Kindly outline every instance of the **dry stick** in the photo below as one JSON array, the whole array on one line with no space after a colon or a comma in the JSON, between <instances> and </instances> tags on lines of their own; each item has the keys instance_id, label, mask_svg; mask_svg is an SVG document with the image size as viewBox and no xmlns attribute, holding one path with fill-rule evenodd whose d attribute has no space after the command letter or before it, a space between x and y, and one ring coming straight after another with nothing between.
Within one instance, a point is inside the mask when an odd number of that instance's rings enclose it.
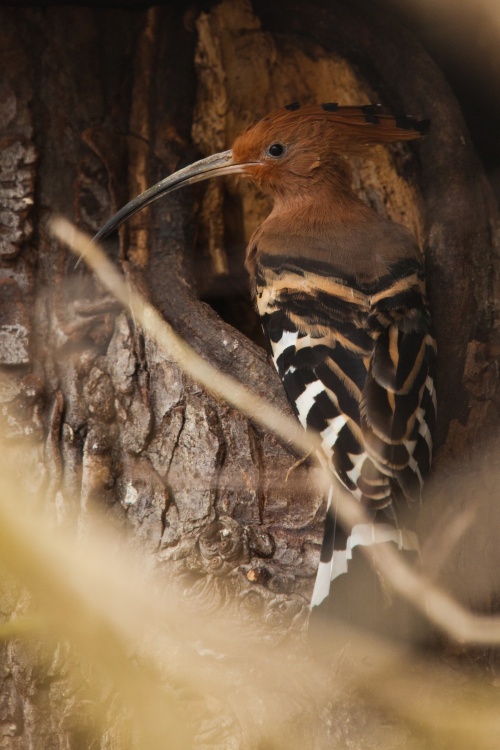
<instances>
[{"instance_id":1,"label":"dry stick","mask_svg":"<svg viewBox=\"0 0 500 750\"><path fill-rule=\"evenodd\" d=\"M116 268L90 238L65 219L58 218L51 221L51 230L54 236L69 247L77 255L83 257L102 283L132 314L147 334L191 377L214 395L227 402L301 452L317 451L322 446L318 434L306 432L293 420L206 361L191 348L141 295L129 287ZM362 549L375 566L382 572L388 583L445 633L459 641L478 644L500 644L500 617L476 615L466 610L448 594L408 567L390 544L379 544ZM338 516L345 527L371 522L362 506L338 483ZM332 474L321 467L329 486L332 482Z\"/></svg>"}]
</instances>

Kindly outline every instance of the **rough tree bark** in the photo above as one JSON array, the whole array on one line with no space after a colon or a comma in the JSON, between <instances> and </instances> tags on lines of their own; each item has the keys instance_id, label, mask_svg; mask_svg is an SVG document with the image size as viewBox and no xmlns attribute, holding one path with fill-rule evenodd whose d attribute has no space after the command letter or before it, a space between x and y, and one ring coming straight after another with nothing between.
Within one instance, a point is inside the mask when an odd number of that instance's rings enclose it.
<instances>
[{"instance_id":1,"label":"rough tree bark","mask_svg":"<svg viewBox=\"0 0 500 750\"><path fill-rule=\"evenodd\" d=\"M287 447L190 381L136 329L132 321L48 235L48 220L57 212L92 233L122 204L157 180L195 158L227 148L238 131L271 109L291 101L382 102L388 109L432 118L432 131L422 144L381 150L373 165L354 164L356 187L367 202L410 227L425 248L431 299L439 347L439 418L436 465L442 476L451 473L454 461L474 462L477 442L498 426L497 338L498 306L497 213L456 103L441 74L411 35L375 9L359 11L355 3L239 2L214 3L209 10L160 7L125 9L72 7L0 9L0 318L1 406L9 449L23 458L27 488L43 492L62 518L76 513L82 534L90 505L104 506L171 574L187 575L201 611L229 597L238 601L242 614L258 612L280 635L303 624L319 553L324 506L303 465L285 482L286 473L297 459ZM119 247L110 246L128 278L153 300L167 320L204 356L288 412L278 377L266 358L242 269L244 242L270 206L266 198L248 186L219 181L198 190L179 192L135 217L120 233ZM70 727L79 702L64 700L63 680L47 689L34 659L5 647L0 724L5 733L2 748L79 747ZM491 572L492 537L481 545L473 534L454 551L446 580L453 587L453 564L467 568L473 558ZM427 506L432 526L450 505L449 485L437 482ZM479 602L472 595L475 575L463 598L484 604L495 583L488 571ZM9 616L16 604L5 595L2 611Z\"/></svg>"}]
</instances>

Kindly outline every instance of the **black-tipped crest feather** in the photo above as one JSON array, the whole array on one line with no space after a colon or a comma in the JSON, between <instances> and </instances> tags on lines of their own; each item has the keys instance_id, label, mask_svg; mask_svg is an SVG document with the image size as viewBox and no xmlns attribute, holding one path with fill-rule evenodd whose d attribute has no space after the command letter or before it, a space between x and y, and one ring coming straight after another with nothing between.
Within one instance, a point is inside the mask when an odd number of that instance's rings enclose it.
<instances>
[{"instance_id":1,"label":"black-tipped crest feather","mask_svg":"<svg viewBox=\"0 0 500 750\"><path fill-rule=\"evenodd\" d=\"M372 104L353 106L341 106L336 103L327 103L316 105L307 105L301 106L297 101L270 113L265 117L266 122L295 123L300 119L312 121L320 120L330 124L347 138L351 138L356 141L363 141L368 144L380 143L420 138L427 133L430 125L430 119L419 120L411 115L395 116L381 113L381 104Z\"/></svg>"}]
</instances>

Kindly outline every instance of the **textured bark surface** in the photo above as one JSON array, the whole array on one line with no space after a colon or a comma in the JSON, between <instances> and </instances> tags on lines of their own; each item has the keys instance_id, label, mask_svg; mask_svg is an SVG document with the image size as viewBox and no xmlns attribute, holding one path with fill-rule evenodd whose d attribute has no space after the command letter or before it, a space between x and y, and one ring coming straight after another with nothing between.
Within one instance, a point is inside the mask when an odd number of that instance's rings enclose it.
<instances>
[{"instance_id":1,"label":"textured bark surface","mask_svg":"<svg viewBox=\"0 0 500 750\"><path fill-rule=\"evenodd\" d=\"M440 354L437 477L476 460L478 441L498 426L497 334L499 305L496 211L455 101L439 71L411 35L374 12L357 12L355 4L249 3L240 0L201 10L58 7L39 9L0 8L0 365L0 400L9 450L24 458L26 487L54 502L60 518L75 516L83 534L89 506L102 506L172 575L185 575L201 612L230 597L239 603L242 614L260 612L278 637L303 625L319 554L324 506L303 465L284 481L297 457L281 443L193 384L140 330L49 235L47 221L56 212L92 233L117 209L156 180L198 157L227 148L240 129L276 106L292 101L382 102L389 109L432 118L432 131L424 143L379 152L372 165L353 164L355 185L367 203L410 227L425 248L432 306ZM279 381L264 352L243 269L244 242L269 209L269 201L250 186L221 181L173 195L136 216L109 247L128 278L151 298L168 321L204 356L289 413ZM64 699L64 655L55 654L49 676L36 655L4 646L0 726L5 736L0 746L12 748L82 747L71 719L82 709L77 697ZM468 601L481 571L481 606L492 606L498 557L493 532L482 528L457 547L448 561L446 581L454 587L456 566L471 573L470 587L455 586ZM455 513L469 499L437 480L428 500L428 526L434 526L453 501ZM6 589L1 611L8 617L25 604ZM339 711L336 742L348 742L339 728L346 711ZM406 746L398 733L385 746ZM365 734L377 735L368 719ZM471 493L480 480L467 481Z\"/></svg>"}]
</instances>

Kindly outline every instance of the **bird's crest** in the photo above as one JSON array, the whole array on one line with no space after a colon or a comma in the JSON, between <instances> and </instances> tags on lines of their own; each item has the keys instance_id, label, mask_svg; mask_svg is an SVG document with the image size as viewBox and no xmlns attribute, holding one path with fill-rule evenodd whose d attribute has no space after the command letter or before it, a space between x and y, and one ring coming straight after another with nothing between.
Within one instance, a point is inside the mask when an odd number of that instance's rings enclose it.
<instances>
[{"instance_id":1,"label":"bird's crest","mask_svg":"<svg viewBox=\"0 0 500 750\"><path fill-rule=\"evenodd\" d=\"M325 103L317 105L301 105L295 102L272 112L263 118L263 122L275 125L297 125L301 122L321 122L330 124L335 131L346 140L367 144L387 143L400 140L410 140L419 138L426 134L430 124L430 120L418 120L414 117L406 115L398 116L383 114L380 105L374 104L355 106L341 106L336 103Z\"/></svg>"}]
</instances>

